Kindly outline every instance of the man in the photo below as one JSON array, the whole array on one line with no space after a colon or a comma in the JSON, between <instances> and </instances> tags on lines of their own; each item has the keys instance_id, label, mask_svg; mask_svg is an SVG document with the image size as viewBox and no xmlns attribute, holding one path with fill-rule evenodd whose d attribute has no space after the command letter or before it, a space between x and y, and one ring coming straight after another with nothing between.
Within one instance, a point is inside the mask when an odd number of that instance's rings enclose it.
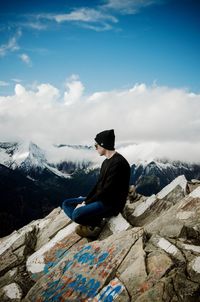
<instances>
[{"instance_id":1,"label":"man","mask_svg":"<svg viewBox=\"0 0 200 302\"><path fill-rule=\"evenodd\" d=\"M101 230L103 218L119 215L118 214L123 210L126 200L129 188L130 171L130 167L126 159L122 155L115 151L114 145L115 143L115 138L114 129L102 131L95 136L95 147L100 156L105 156L106 158L102 164L98 181L87 197L83 197L67 199L63 203L63 210L71 219L79 224L76 228L76 233L82 237L89 237L94 238L98 236Z\"/></svg>"}]
</instances>

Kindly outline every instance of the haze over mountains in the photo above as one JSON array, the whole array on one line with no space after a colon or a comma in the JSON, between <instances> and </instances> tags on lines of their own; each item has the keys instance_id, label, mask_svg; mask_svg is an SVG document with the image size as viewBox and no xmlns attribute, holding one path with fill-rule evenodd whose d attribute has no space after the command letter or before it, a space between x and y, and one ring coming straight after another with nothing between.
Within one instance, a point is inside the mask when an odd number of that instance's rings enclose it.
<instances>
[{"instance_id":1,"label":"haze over mountains","mask_svg":"<svg viewBox=\"0 0 200 302\"><path fill-rule=\"evenodd\" d=\"M54 208L61 205L62 201L66 198L77 196L86 196L95 183L98 177L99 169L103 158L98 157L94 150L91 146L71 145L64 145L51 146L51 148L44 150L32 142L18 142L12 143L8 142L0 143L0 186L1 194L0 225L1 232L0 236L10 233L14 229L19 228L33 219L36 219L45 215ZM137 192L147 196L156 193L179 175L184 174L188 180L200 178L200 165L164 160L139 161L134 163L129 160L131 167L131 177L130 184L134 184L137 188ZM120 146L119 151L126 154L124 146Z\"/></svg>"}]
</instances>

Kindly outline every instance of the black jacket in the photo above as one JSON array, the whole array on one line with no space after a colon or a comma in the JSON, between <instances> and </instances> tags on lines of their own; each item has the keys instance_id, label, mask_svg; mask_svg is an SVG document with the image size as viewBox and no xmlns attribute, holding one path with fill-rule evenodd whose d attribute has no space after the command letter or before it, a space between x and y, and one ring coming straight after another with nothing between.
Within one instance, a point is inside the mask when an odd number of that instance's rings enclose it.
<instances>
[{"instance_id":1,"label":"black jacket","mask_svg":"<svg viewBox=\"0 0 200 302\"><path fill-rule=\"evenodd\" d=\"M105 159L101 167L99 178L96 185L88 195L85 201L87 204L96 201L100 200L105 204L111 209L111 214L116 215L121 211L122 211L125 204L129 188L130 172L130 166L126 159L120 154L116 152L110 159Z\"/></svg>"}]
</instances>

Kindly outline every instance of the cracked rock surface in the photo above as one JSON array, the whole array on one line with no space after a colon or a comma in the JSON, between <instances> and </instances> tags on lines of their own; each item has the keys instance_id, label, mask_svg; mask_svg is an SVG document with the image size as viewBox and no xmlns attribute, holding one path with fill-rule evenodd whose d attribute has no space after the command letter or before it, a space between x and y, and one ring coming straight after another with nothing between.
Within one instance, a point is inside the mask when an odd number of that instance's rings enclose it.
<instances>
[{"instance_id":1,"label":"cracked rock surface","mask_svg":"<svg viewBox=\"0 0 200 302\"><path fill-rule=\"evenodd\" d=\"M188 184L184 176L179 176L170 184L157 194L149 197L139 196L131 189L123 214L111 218L107 221L98 238L94 241L84 238L80 238L75 232L76 224L69 220L60 208L56 208L46 217L33 222L8 236L0 239L0 301L33 302L49 302L53 301L82 302L90 301L97 302L154 302L158 301L187 302L200 302L200 182L194 180Z\"/></svg>"}]
</instances>

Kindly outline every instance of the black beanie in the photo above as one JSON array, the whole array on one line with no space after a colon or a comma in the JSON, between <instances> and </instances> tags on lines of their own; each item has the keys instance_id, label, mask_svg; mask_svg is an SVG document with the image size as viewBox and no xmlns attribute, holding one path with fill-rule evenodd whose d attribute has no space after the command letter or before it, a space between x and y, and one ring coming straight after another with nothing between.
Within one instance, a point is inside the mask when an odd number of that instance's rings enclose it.
<instances>
[{"instance_id":1,"label":"black beanie","mask_svg":"<svg viewBox=\"0 0 200 302\"><path fill-rule=\"evenodd\" d=\"M95 140L100 146L108 150L114 150L115 138L114 130L112 129L110 130L106 130L101 132L96 135Z\"/></svg>"}]
</instances>

